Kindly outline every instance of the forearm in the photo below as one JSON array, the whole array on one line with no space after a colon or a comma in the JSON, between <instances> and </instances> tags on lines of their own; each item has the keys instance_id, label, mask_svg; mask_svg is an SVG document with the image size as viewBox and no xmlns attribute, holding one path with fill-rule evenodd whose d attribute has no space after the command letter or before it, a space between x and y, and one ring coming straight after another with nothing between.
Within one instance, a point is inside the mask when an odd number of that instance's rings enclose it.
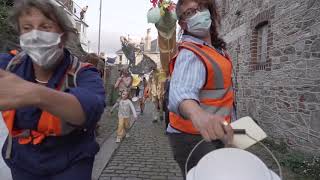
<instances>
[{"instance_id":1,"label":"forearm","mask_svg":"<svg viewBox=\"0 0 320 180\"><path fill-rule=\"evenodd\" d=\"M184 100L180 103L179 107L179 111L182 116L187 119L192 119L202 112L203 112L203 110L199 105L197 101L193 100Z\"/></svg>"},{"instance_id":2,"label":"forearm","mask_svg":"<svg viewBox=\"0 0 320 180\"><path fill-rule=\"evenodd\" d=\"M110 111L113 112L114 110L119 104L120 103L116 102L113 107L112 107Z\"/></svg>"},{"instance_id":3,"label":"forearm","mask_svg":"<svg viewBox=\"0 0 320 180\"><path fill-rule=\"evenodd\" d=\"M116 88L118 88L121 80L117 80L117 81L114 86Z\"/></svg>"},{"instance_id":4,"label":"forearm","mask_svg":"<svg viewBox=\"0 0 320 180\"><path fill-rule=\"evenodd\" d=\"M84 112L80 103L75 96L74 96L70 94L58 91L41 86L36 86L34 92L35 98L34 106L51 113L52 114L65 120L71 124L79 126L83 125L86 119L85 112Z\"/></svg>"}]
</instances>

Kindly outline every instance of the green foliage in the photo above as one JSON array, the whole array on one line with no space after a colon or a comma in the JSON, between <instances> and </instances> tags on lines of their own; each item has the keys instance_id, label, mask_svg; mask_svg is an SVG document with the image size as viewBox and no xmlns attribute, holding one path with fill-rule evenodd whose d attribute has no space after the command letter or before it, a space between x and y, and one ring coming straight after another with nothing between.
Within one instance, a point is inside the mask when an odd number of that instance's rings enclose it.
<instances>
[{"instance_id":1,"label":"green foliage","mask_svg":"<svg viewBox=\"0 0 320 180\"><path fill-rule=\"evenodd\" d=\"M286 167L287 167L295 173L298 174L302 175L303 177L307 177L315 179L319 179L320 177L320 164L319 160L320 158L319 156L315 156L307 155L301 153L295 152L291 152L293 153L288 154L282 158L281 163L283 165Z\"/></svg>"},{"instance_id":2,"label":"green foliage","mask_svg":"<svg viewBox=\"0 0 320 180\"><path fill-rule=\"evenodd\" d=\"M2 0L0 0L0 42L1 46L0 47L0 51L5 51L6 46L9 46L9 48L16 48L16 46L18 43L18 39L17 35L13 29L9 24L7 20L8 16L8 10L9 10L11 6L8 6L11 4L6 1Z\"/></svg>"},{"instance_id":3,"label":"green foliage","mask_svg":"<svg viewBox=\"0 0 320 180\"><path fill-rule=\"evenodd\" d=\"M270 149L271 151L275 153L279 160L281 165L282 166L287 169L288 169L295 174L300 177L303 177L305 180L310 179L320 179L320 156L317 156L300 152L290 150L284 140L281 140L276 143L276 142L270 139L268 139L263 141L263 143L267 145Z\"/></svg>"},{"instance_id":4,"label":"green foliage","mask_svg":"<svg viewBox=\"0 0 320 180\"><path fill-rule=\"evenodd\" d=\"M117 90L113 88L112 90L111 97L111 101L110 101L112 105L116 103L118 98L119 98L119 94L118 90Z\"/></svg>"}]
</instances>

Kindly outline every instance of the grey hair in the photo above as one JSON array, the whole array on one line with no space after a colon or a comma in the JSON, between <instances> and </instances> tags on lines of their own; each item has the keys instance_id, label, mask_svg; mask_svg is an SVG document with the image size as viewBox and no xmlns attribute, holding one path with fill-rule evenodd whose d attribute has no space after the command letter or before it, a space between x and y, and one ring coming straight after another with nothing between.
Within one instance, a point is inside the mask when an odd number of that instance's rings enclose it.
<instances>
[{"instance_id":1,"label":"grey hair","mask_svg":"<svg viewBox=\"0 0 320 180\"><path fill-rule=\"evenodd\" d=\"M53 21L57 23L57 24L61 29L62 30L67 41L72 39L77 33L77 31L74 27L68 15L63 9L63 8L56 5L50 0L16 0L14 4L14 6L10 13L9 17L9 21L13 27L17 32L20 32L19 23L19 19L23 14L24 13L28 13L28 12L31 8L35 8L41 11L44 15L44 16Z\"/></svg>"}]
</instances>

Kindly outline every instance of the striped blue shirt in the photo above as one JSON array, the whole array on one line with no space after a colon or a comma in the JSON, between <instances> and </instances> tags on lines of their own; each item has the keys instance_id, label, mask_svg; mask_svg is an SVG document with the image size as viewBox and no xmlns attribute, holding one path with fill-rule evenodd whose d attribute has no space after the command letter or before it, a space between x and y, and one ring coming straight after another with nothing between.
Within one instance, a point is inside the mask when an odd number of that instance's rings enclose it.
<instances>
[{"instance_id":1,"label":"striped blue shirt","mask_svg":"<svg viewBox=\"0 0 320 180\"><path fill-rule=\"evenodd\" d=\"M206 70L204 65L197 55L191 51L186 49L182 49L179 53L175 63L175 67L172 76L170 84L169 99L169 103L168 107L170 111L179 114L179 106L182 101L190 99L194 100L199 102L199 93L205 83L206 75ZM205 42L197 38L187 35L182 36L182 41L191 42L201 44L208 44ZM166 132L173 133L181 133L169 125Z\"/></svg>"},{"instance_id":2,"label":"striped blue shirt","mask_svg":"<svg viewBox=\"0 0 320 180\"><path fill-rule=\"evenodd\" d=\"M175 63L175 67L172 76L170 85L169 98L169 103L168 107L170 111L175 113L179 115L179 106L182 101L187 100L194 100L200 103L199 99L199 95L200 91L205 84L206 76L206 71L205 67L203 63L196 54L191 51L186 49L182 49L179 53ZM187 35L183 35L182 40L184 42L191 42L212 47L208 43L200 39ZM174 128L169 123L167 130L168 133L182 133ZM224 50L216 49L219 53L225 56Z\"/></svg>"}]
</instances>

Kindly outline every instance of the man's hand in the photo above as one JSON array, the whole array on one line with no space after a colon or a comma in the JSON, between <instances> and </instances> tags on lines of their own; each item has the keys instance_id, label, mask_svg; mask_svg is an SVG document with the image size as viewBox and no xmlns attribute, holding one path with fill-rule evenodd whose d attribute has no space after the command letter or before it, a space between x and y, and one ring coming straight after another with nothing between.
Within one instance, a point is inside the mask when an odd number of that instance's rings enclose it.
<instances>
[{"instance_id":1,"label":"man's hand","mask_svg":"<svg viewBox=\"0 0 320 180\"><path fill-rule=\"evenodd\" d=\"M192 116L190 117L196 129L200 131L201 134L206 141L218 140L222 140L228 146L231 142L232 144L233 136L233 131L230 125L226 125L225 123L226 123L223 117L209 113L203 110L200 110L200 111L196 113Z\"/></svg>"},{"instance_id":2,"label":"man's hand","mask_svg":"<svg viewBox=\"0 0 320 180\"><path fill-rule=\"evenodd\" d=\"M0 111L3 111L15 109L28 106L32 106L36 101L36 97L34 89L36 89L38 85L35 84L24 80L14 74L5 71L0 69Z\"/></svg>"}]
</instances>

